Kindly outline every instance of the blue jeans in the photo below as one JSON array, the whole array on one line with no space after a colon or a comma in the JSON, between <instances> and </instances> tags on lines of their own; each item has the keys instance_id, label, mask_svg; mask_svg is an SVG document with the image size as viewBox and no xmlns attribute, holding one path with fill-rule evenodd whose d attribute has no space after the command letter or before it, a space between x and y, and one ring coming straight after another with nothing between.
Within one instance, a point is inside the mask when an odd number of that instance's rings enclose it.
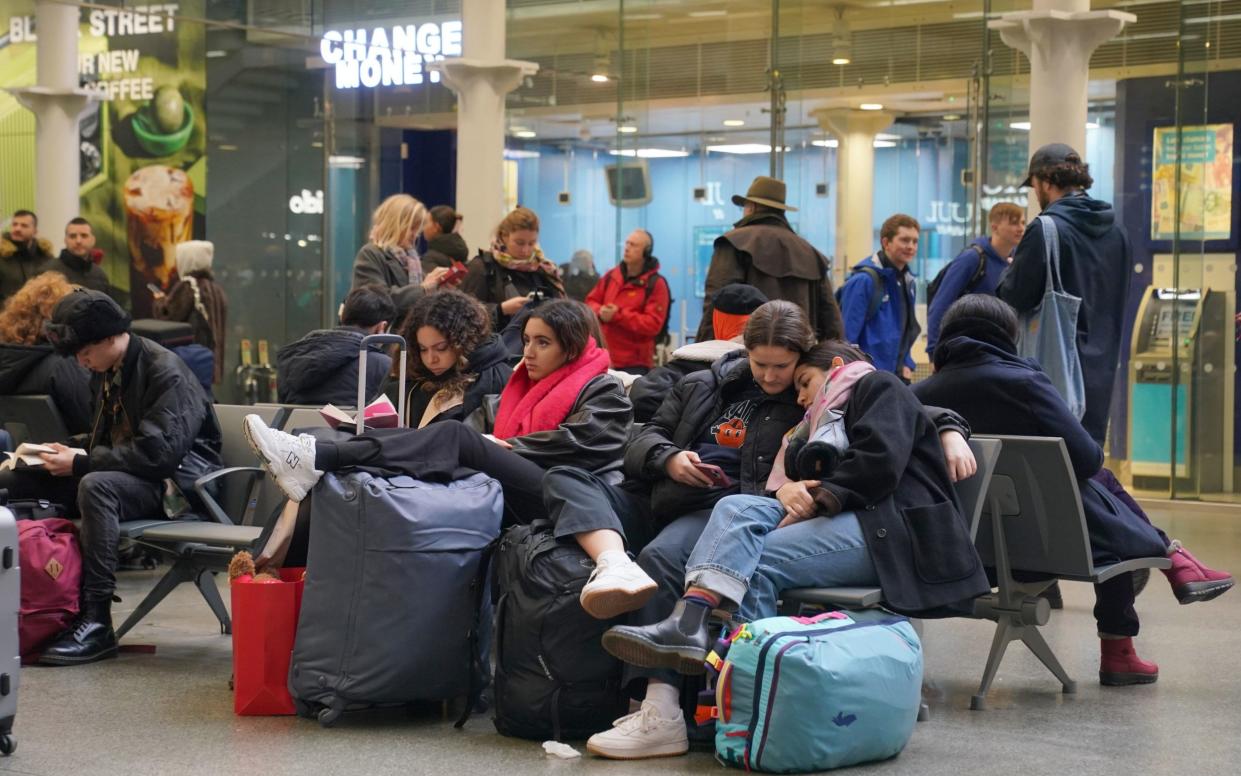
<instances>
[{"instance_id":1,"label":"blue jeans","mask_svg":"<svg viewBox=\"0 0 1241 776\"><path fill-rule=\"evenodd\" d=\"M747 621L776 615L778 595L784 590L805 587L876 586L878 581L856 514L848 512L831 517L818 517L774 530L786 513L779 501L761 496L735 495L724 498L715 506L708 524L693 550L686 567L686 584L705 588L736 604L741 618Z\"/></svg>"}]
</instances>

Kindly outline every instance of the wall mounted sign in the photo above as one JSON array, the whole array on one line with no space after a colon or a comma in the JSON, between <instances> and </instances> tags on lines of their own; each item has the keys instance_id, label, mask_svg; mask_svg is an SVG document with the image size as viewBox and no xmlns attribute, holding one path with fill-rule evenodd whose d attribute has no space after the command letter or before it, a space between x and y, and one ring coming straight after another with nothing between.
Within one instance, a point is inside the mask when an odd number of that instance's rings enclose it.
<instances>
[{"instance_id":1,"label":"wall mounted sign","mask_svg":"<svg viewBox=\"0 0 1241 776\"><path fill-rule=\"evenodd\" d=\"M320 53L324 61L335 68L335 84L338 89L402 85L419 85L429 79L433 84L439 81L439 73L425 71L425 63L462 55L462 24L460 19L365 29L329 30L322 35Z\"/></svg>"},{"instance_id":2,"label":"wall mounted sign","mask_svg":"<svg viewBox=\"0 0 1241 776\"><path fill-rule=\"evenodd\" d=\"M1155 240L1172 240L1176 238L1176 179L1178 163L1180 168L1180 238L1194 240L1231 239L1232 205L1232 179L1234 124L1215 124L1196 126L1182 126L1180 134L1180 151L1178 155L1176 126L1154 128L1151 228L1151 237Z\"/></svg>"}]
</instances>

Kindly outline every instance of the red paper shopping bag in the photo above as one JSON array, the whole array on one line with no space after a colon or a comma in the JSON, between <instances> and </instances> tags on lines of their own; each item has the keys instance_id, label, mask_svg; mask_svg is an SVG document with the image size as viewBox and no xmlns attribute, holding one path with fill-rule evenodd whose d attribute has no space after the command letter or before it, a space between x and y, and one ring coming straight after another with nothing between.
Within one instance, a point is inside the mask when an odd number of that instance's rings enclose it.
<instances>
[{"instance_id":1,"label":"red paper shopping bag","mask_svg":"<svg viewBox=\"0 0 1241 776\"><path fill-rule=\"evenodd\" d=\"M281 582L233 581L231 585L233 632L234 708L236 715L283 715L296 713L287 688L289 668L302 597L304 568L280 569Z\"/></svg>"}]
</instances>

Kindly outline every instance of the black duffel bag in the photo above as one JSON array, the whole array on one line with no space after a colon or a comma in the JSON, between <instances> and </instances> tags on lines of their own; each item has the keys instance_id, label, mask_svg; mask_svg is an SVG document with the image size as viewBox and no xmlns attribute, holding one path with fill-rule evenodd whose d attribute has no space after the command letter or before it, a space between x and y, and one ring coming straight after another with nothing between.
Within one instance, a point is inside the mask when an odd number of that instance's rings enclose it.
<instances>
[{"instance_id":1,"label":"black duffel bag","mask_svg":"<svg viewBox=\"0 0 1241 776\"><path fill-rule=\"evenodd\" d=\"M608 628L625 620L624 615L611 620L597 620L582 609L578 598L595 565L576 543L556 541L547 522L513 526L502 536L495 560L494 575L497 603L497 654L494 685L495 725L500 734L535 740L576 740L610 728L614 720L628 713L628 701L621 689L622 664L601 647L601 637Z\"/></svg>"}]
</instances>

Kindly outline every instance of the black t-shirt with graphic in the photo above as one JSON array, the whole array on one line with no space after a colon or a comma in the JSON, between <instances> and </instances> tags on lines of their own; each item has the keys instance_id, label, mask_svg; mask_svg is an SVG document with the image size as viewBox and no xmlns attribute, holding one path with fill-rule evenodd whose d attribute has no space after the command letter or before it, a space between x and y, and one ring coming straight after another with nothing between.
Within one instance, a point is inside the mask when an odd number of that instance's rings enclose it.
<instances>
[{"instance_id":1,"label":"black t-shirt with graphic","mask_svg":"<svg viewBox=\"0 0 1241 776\"><path fill-rule=\"evenodd\" d=\"M735 482L740 479L740 457L748 426L765 396L761 388L752 380L738 387L725 397L724 410L710 425L696 442L693 449L703 462L719 466L727 476Z\"/></svg>"}]
</instances>

